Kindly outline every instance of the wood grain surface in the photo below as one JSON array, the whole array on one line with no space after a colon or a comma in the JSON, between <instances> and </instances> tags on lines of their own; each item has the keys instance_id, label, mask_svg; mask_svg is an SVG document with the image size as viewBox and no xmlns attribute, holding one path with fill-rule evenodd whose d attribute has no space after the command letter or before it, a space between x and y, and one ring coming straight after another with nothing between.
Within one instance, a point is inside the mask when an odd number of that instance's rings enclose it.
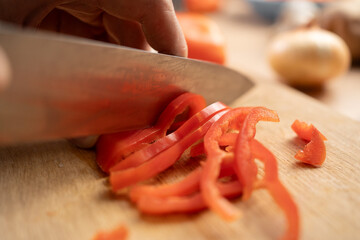
<instances>
[{"instance_id":1,"label":"wood grain surface","mask_svg":"<svg viewBox=\"0 0 360 240\"><path fill-rule=\"evenodd\" d=\"M113 196L109 190L107 178L95 164L95 152L91 150L81 150L63 141L0 148L0 239L6 240L21 239L47 240L64 239L72 240L89 239L99 230L110 229L120 224L126 224L130 232L130 240L140 239L157 240L197 239L201 240L236 239L280 239L285 227L284 216L266 191L258 190L246 203L236 199L234 203L242 212L242 217L233 223L225 222L212 212L207 210L197 214L185 215L179 214L160 217L143 215L138 212L125 196ZM280 178L291 193L299 207L301 218L301 239L358 239L360 232L360 133L360 124L335 112L310 98L289 88L279 86L260 84L235 101L233 106L265 106L277 111L281 119L280 123L259 123L257 130L257 138L273 151L278 159ZM298 140L290 128L291 123L296 119L303 120L314 124L329 139L326 143L327 157L323 166L318 169L298 163L293 157L295 153L304 143ZM172 181L179 178L197 163L180 163L154 181Z\"/></svg>"}]
</instances>

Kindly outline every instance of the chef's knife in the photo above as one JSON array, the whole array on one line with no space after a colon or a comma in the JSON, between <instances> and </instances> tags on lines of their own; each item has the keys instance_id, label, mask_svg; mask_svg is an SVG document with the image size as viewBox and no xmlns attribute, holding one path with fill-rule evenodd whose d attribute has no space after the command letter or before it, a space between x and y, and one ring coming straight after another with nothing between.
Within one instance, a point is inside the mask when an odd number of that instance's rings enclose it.
<instances>
[{"instance_id":1,"label":"chef's knife","mask_svg":"<svg viewBox=\"0 0 360 240\"><path fill-rule=\"evenodd\" d=\"M221 101L228 104L252 87L252 82L243 75L237 72L219 65L177 57L148 52L85 39L38 31L21 29L10 25L0 24L0 44L9 60L11 69L11 77L10 86L0 93L0 145L31 141L40 141L68 137L73 137L112 132L145 127L154 123L157 117L170 101L185 91L189 91L203 95L209 104L216 101Z\"/></svg>"}]
</instances>

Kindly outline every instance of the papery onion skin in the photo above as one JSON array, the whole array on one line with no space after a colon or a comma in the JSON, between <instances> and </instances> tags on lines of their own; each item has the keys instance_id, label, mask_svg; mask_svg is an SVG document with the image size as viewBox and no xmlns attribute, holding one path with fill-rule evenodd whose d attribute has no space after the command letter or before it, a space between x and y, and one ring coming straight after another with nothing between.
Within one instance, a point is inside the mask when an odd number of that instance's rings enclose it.
<instances>
[{"instance_id":1,"label":"papery onion skin","mask_svg":"<svg viewBox=\"0 0 360 240\"><path fill-rule=\"evenodd\" d=\"M322 85L329 80L342 74L349 68L350 60L350 55L349 50L345 43L340 37L328 31L315 27L304 27L299 29L282 33L275 37L269 47L268 58L270 63L273 68L287 83L296 87L317 87Z\"/></svg>"}]
</instances>

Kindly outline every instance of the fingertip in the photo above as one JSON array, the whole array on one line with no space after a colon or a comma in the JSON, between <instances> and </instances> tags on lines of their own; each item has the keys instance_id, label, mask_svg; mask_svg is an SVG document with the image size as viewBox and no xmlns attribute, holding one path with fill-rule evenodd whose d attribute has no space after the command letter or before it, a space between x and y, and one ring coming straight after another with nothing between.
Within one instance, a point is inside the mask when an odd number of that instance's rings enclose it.
<instances>
[{"instance_id":1,"label":"fingertip","mask_svg":"<svg viewBox=\"0 0 360 240\"><path fill-rule=\"evenodd\" d=\"M184 37L184 39L180 39L176 41L176 44L172 45L169 46L169 49L166 49L160 50L157 52L164 54L172 55L182 57L188 57L188 47L186 42Z\"/></svg>"},{"instance_id":2,"label":"fingertip","mask_svg":"<svg viewBox=\"0 0 360 240\"><path fill-rule=\"evenodd\" d=\"M163 13L162 19L161 23L155 20L146 20L142 23L145 36L150 45L156 50L160 53L178 56L183 57L187 57L188 51L187 44L184 35L176 17L174 11L170 12Z\"/></svg>"},{"instance_id":3,"label":"fingertip","mask_svg":"<svg viewBox=\"0 0 360 240\"><path fill-rule=\"evenodd\" d=\"M8 86L10 82L10 74L11 76L10 65L8 59L4 51L0 45L0 92L6 89Z\"/></svg>"}]
</instances>

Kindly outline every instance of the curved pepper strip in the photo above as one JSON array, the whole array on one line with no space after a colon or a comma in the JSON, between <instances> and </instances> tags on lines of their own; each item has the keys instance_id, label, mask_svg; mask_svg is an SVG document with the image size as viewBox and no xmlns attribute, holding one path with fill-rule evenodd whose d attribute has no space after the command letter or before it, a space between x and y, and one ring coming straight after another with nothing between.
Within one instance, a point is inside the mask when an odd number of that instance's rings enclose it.
<instances>
[{"instance_id":1,"label":"curved pepper strip","mask_svg":"<svg viewBox=\"0 0 360 240\"><path fill-rule=\"evenodd\" d=\"M183 31L188 47L188 58L196 59L201 60L212 62L220 64L224 64L226 60L226 55L225 40L223 35L217 23L207 16L201 14L185 12L177 12L176 15L180 25Z\"/></svg>"},{"instance_id":2,"label":"curved pepper strip","mask_svg":"<svg viewBox=\"0 0 360 240\"><path fill-rule=\"evenodd\" d=\"M236 208L225 199L221 195L218 188L216 187L216 183L219 176L222 160L229 154L219 147L218 141L224 133L225 133L229 130L229 126L232 126L234 121L240 122L241 123L251 111L254 108L235 108L228 112L215 123L211 127L204 137L204 144L207 158L203 166L204 168L200 184L203 198L209 208L221 216L224 220L233 220L238 217L239 213L238 209Z\"/></svg>"},{"instance_id":3,"label":"curved pepper strip","mask_svg":"<svg viewBox=\"0 0 360 240\"><path fill-rule=\"evenodd\" d=\"M141 212L149 214L160 214L181 213L185 213L196 212L207 208L207 205L203 199L203 195L201 193L197 193L191 196L181 197L169 197L165 198L157 197L140 197L137 203L137 207ZM216 183L216 187L219 189L219 193L223 196L228 198L232 198L241 195L242 191L241 185L237 180L232 182L224 183Z\"/></svg>"},{"instance_id":4,"label":"curved pepper strip","mask_svg":"<svg viewBox=\"0 0 360 240\"><path fill-rule=\"evenodd\" d=\"M189 118L202 110L206 107L206 102L204 98L200 95L188 92L181 95L172 101L165 109L161 114L158 119L155 125L158 128L162 129L162 136L165 136L167 131L171 126L174 122L176 117L177 116L182 113L189 107Z\"/></svg>"},{"instance_id":5,"label":"curved pepper strip","mask_svg":"<svg viewBox=\"0 0 360 240\"><path fill-rule=\"evenodd\" d=\"M305 146L303 150L300 150L296 153L295 158L305 163L310 164L316 166L321 166L325 160L326 156L326 148L324 142L327 138L322 134L311 124L307 124L306 122L302 122L298 120L295 120L291 127L297 135L299 137L305 140L310 141Z\"/></svg>"},{"instance_id":6,"label":"curved pepper strip","mask_svg":"<svg viewBox=\"0 0 360 240\"><path fill-rule=\"evenodd\" d=\"M181 181L169 184L163 184L154 186L152 185L140 185L132 187L130 191L130 198L133 202L137 202L140 197L161 197L161 198L178 196L176 197L185 196L194 193L200 189L200 183L201 177L203 170L201 166L184 178ZM221 170L219 178L230 176L234 174L233 165L233 156L232 154L222 162Z\"/></svg>"},{"instance_id":7,"label":"curved pepper strip","mask_svg":"<svg viewBox=\"0 0 360 240\"><path fill-rule=\"evenodd\" d=\"M232 132L228 132L230 133L224 133L220 138L218 141L219 146L223 146L224 147L229 146L233 146L235 143L238 133ZM202 142L199 143L193 146L192 147L190 151L190 156L192 157L196 157L200 155L205 154L205 150L204 143ZM229 148L226 148L226 150L229 150Z\"/></svg>"},{"instance_id":8,"label":"curved pepper strip","mask_svg":"<svg viewBox=\"0 0 360 240\"><path fill-rule=\"evenodd\" d=\"M326 156L326 147L322 136L324 136L315 128L314 128L310 142L306 144L303 150L300 150L296 153L295 158L307 164L310 164L314 166L321 166L325 160Z\"/></svg>"},{"instance_id":9,"label":"curved pepper strip","mask_svg":"<svg viewBox=\"0 0 360 240\"><path fill-rule=\"evenodd\" d=\"M193 144L201 139L206 133L212 124L217 121L220 117L229 110L225 109L217 113L200 127L196 130L180 140L172 146L161 152L140 166L114 172L110 172L110 183L114 192L117 192L125 187L133 185L139 182L150 178L165 170L173 164L180 158L184 151L188 148Z\"/></svg>"},{"instance_id":10,"label":"curved pepper strip","mask_svg":"<svg viewBox=\"0 0 360 240\"><path fill-rule=\"evenodd\" d=\"M100 137L97 143L96 150L96 155L97 163L104 172L109 172L109 169L122 159L128 156L132 153L146 146L150 143L166 135L167 130L169 129L175 120L176 116L182 113L188 108L190 117L203 109L206 105L204 98L200 95L189 93L184 93L172 101L161 114L154 127L138 130L133 130L124 132L109 134L105 134Z\"/></svg>"},{"instance_id":11,"label":"curved pepper strip","mask_svg":"<svg viewBox=\"0 0 360 240\"><path fill-rule=\"evenodd\" d=\"M100 136L96 145L96 161L99 166L103 171L108 173L110 168L116 164L117 162L131 153L145 146L150 142L157 138L160 134L161 129L153 127L145 129L122 132L110 134L105 134Z\"/></svg>"},{"instance_id":12,"label":"curved pepper strip","mask_svg":"<svg viewBox=\"0 0 360 240\"><path fill-rule=\"evenodd\" d=\"M257 166L252 155L250 147L251 140L254 139L256 132L256 124L260 121L269 121L278 122L279 120L278 116L276 112L262 107L258 107L251 110L251 111L246 118L236 140L234 151L235 155L235 170L237 174L239 180L243 185L243 200L247 200L250 196L254 187L256 181L257 173Z\"/></svg>"},{"instance_id":13,"label":"curved pepper strip","mask_svg":"<svg viewBox=\"0 0 360 240\"><path fill-rule=\"evenodd\" d=\"M136 202L142 197L146 196L147 197L156 197L163 198L171 196L185 196L195 192L199 190L199 180L201 176L202 172L202 168L198 168L193 171L186 177L180 181L175 183L169 184L163 184L158 186L148 185L141 185L135 186L130 189L130 197L131 201Z\"/></svg>"},{"instance_id":14,"label":"curved pepper strip","mask_svg":"<svg viewBox=\"0 0 360 240\"><path fill-rule=\"evenodd\" d=\"M292 130L297 134L297 136L307 141L311 141L313 133L313 132L316 128L311 124L307 124L306 122L298 121L300 120L295 120L291 126ZM328 139L324 136L324 135L320 133L321 137L324 141Z\"/></svg>"},{"instance_id":15,"label":"curved pepper strip","mask_svg":"<svg viewBox=\"0 0 360 240\"><path fill-rule=\"evenodd\" d=\"M300 225L298 209L290 194L280 181L278 177L278 173L277 162L275 156L265 147L261 143L254 139L251 142L251 150L255 157L264 163L264 170L265 174L263 180L265 186L268 190L272 197L278 205L284 212L287 220L287 229L285 233L282 238L284 240L295 240L299 238L299 225Z\"/></svg>"},{"instance_id":16,"label":"curved pepper strip","mask_svg":"<svg viewBox=\"0 0 360 240\"><path fill-rule=\"evenodd\" d=\"M136 152L131 155L118 163L110 169L110 172L122 170L133 167L136 167L147 161L159 153L170 147L190 133L196 130L202 123L206 121L219 111L229 107L220 102L217 102L212 104L200 111L194 115L180 127L174 132L160 139L152 144L147 146Z\"/></svg>"}]
</instances>

